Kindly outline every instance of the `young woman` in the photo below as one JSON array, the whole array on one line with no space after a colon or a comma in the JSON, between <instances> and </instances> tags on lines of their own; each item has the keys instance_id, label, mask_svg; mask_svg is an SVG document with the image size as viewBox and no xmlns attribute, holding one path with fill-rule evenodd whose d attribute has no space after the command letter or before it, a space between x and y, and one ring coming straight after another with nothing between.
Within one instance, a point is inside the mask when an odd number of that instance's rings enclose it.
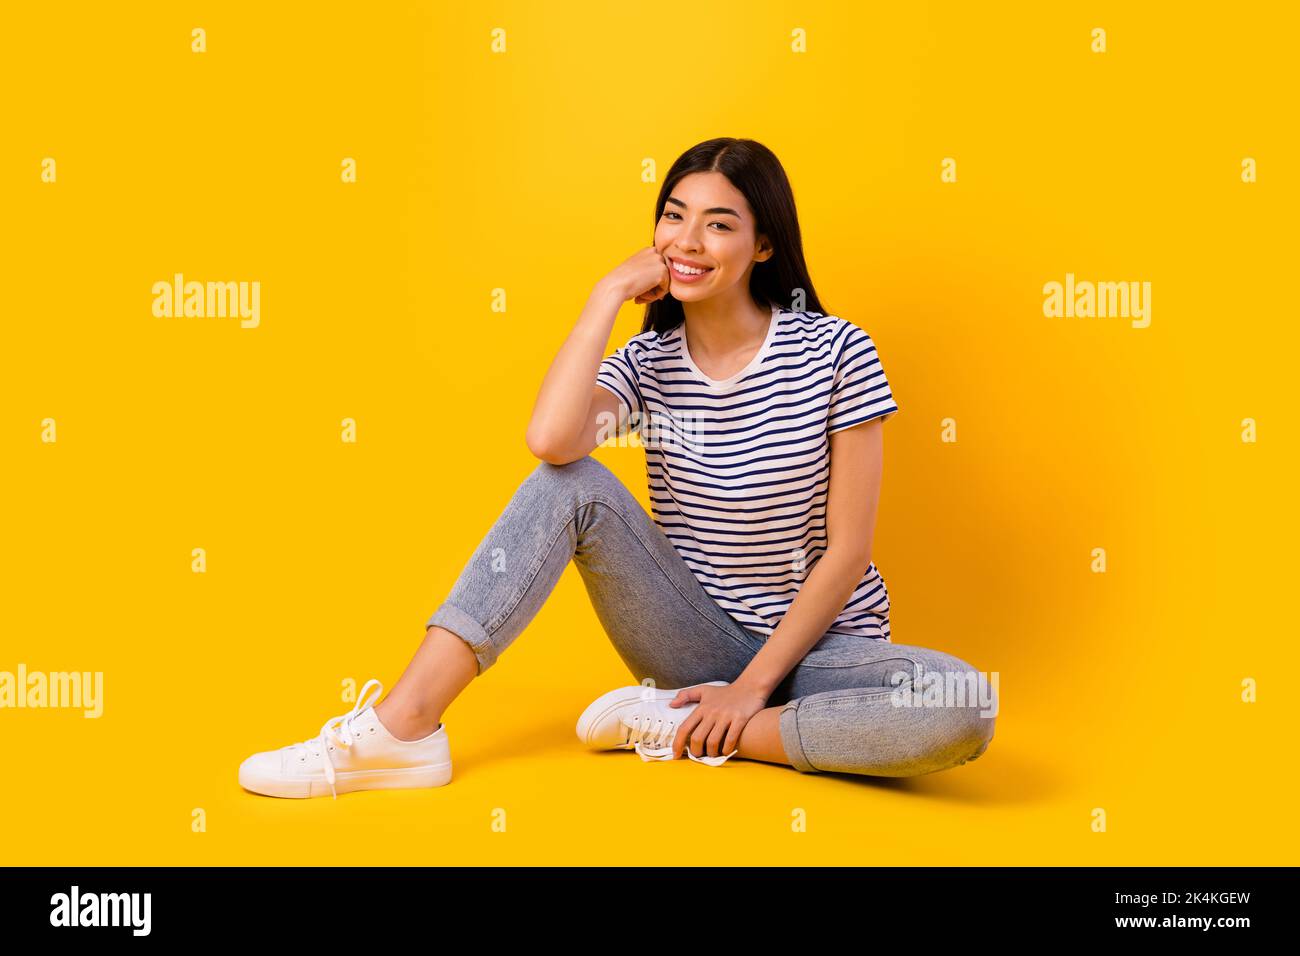
<instances>
[{"instance_id":1,"label":"young woman","mask_svg":"<svg viewBox=\"0 0 1300 956\"><path fill-rule=\"evenodd\" d=\"M792 191L776 155L753 140L719 138L692 147L673 164L657 197L654 241L600 279L543 380L525 440L540 462L518 488L427 625L424 641L387 698L378 681L367 682L351 712L329 719L316 738L250 756L239 768L242 786L275 796L308 797L359 789L439 786L452 779L444 711L520 634L545 602L569 561L575 562L606 634L639 683L604 693L578 718L577 735L588 747L633 749L646 760L687 758L715 767L733 756L816 770L905 777L955 767L982 754L993 736L996 696L984 677L950 654L891 641L888 592L871 555L882 464L882 424L898 410L872 340L861 328L824 310L808 276ZM591 452L608 438L639 434L645 450L652 516ZM642 331L607 357L603 354L622 302L648 304Z\"/></svg>"}]
</instances>

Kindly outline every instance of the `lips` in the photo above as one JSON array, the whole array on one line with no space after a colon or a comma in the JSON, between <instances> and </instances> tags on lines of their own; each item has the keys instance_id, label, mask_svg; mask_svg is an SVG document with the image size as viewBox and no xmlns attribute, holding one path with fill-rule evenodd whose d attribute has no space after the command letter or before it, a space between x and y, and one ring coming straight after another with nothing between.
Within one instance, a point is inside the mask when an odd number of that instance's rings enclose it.
<instances>
[{"instance_id":1,"label":"lips","mask_svg":"<svg viewBox=\"0 0 1300 956\"><path fill-rule=\"evenodd\" d=\"M670 257L674 274L681 276L696 277L712 271L714 267L709 267L703 264L692 261ZM684 272L679 266L694 270L702 270L697 272Z\"/></svg>"}]
</instances>

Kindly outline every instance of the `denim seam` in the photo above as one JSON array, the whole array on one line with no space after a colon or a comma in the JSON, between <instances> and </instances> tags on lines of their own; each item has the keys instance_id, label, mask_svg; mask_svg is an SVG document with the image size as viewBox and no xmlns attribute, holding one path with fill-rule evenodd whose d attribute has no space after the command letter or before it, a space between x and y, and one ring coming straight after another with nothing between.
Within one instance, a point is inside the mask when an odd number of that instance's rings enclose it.
<instances>
[{"instance_id":1,"label":"denim seam","mask_svg":"<svg viewBox=\"0 0 1300 956\"><path fill-rule=\"evenodd\" d=\"M788 702L787 707L792 709L793 715L792 722L795 733L795 738L798 748L798 755L801 762L805 764L814 771L817 770L810 760L804 746L799 728L798 719L799 708L802 706L797 699L796 701Z\"/></svg>"},{"instance_id":2,"label":"denim seam","mask_svg":"<svg viewBox=\"0 0 1300 956\"><path fill-rule=\"evenodd\" d=\"M469 646L477 651L490 651L493 647L493 643L491 639L491 635L484 629L485 636L483 640L478 642L466 639L466 642ZM464 615L471 620L473 620L472 616L462 608L454 604L444 601L444 606L449 608ZM464 639L464 635L458 635Z\"/></svg>"},{"instance_id":3,"label":"denim seam","mask_svg":"<svg viewBox=\"0 0 1300 956\"><path fill-rule=\"evenodd\" d=\"M573 523L575 518L571 517L557 528L528 571L526 579L517 589L512 599L503 612L499 613L489 624L485 629L489 635L495 634L514 612L547 559L551 554L558 539L568 526Z\"/></svg>"},{"instance_id":4,"label":"denim seam","mask_svg":"<svg viewBox=\"0 0 1300 956\"><path fill-rule=\"evenodd\" d=\"M448 600L444 600L431 617L430 623L440 626L459 637L472 650L479 665L479 674L493 664L497 657L497 652L490 635L475 618L462 608ZM476 642L468 635L483 633L482 640ZM449 617L452 619L444 624L436 624L439 617Z\"/></svg>"},{"instance_id":5,"label":"denim seam","mask_svg":"<svg viewBox=\"0 0 1300 956\"><path fill-rule=\"evenodd\" d=\"M804 702L802 706L817 707L847 700L852 701L889 696L895 692L897 688L882 689L878 692L850 694Z\"/></svg>"},{"instance_id":6,"label":"denim seam","mask_svg":"<svg viewBox=\"0 0 1300 956\"><path fill-rule=\"evenodd\" d=\"M680 589L635 527L628 522L618 506L603 496L598 495L576 505L573 514L558 526L527 573L527 578L516 591L507 607L485 626L484 630L490 639L513 613L554 548L560 536L568 527L576 522L577 510L589 504L598 503L605 505L632 533L647 555L656 565L681 597L706 621L741 645L752 655L758 651L715 621L686 594Z\"/></svg>"},{"instance_id":7,"label":"denim seam","mask_svg":"<svg viewBox=\"0 0 1300 956\"><path fill-rule=\"evenodd\" d=\"M753 648L714 620L707 612L699 607L686 593L682 591L641 536L637 528L627 521L617 505L601 496L597 496L583 503L579 507L589 504L598 503L605 505L632 533L645 552L661 571L680 596L708 622L741 645L752 654L762 648Z\"/></svg>"},{"instance_id":8,"label":"denim seam","mask_svg":"<svg viewBox=\"0 0 1300 956\"><path fill-rule=\"evenodd\" d=\"M861 666L867 664L874 664L889 660L905 660L916 666L916 661L912 659L903 657L895 658L868 658L858 661L820 662L807 660L806 655L803 660L799 661L798 666L824 668L840 668ZM879 641L875 643L885 643Z\"/></svg>"}]
</instances>

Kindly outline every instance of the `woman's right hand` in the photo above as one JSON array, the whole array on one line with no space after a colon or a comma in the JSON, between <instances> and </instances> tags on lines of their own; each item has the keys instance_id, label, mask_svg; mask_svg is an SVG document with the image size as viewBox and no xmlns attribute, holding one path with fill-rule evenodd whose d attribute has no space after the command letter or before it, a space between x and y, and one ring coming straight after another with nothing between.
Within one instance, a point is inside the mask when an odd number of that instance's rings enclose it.
<instances>
[{"instance_id":1,"label":"woman's right hand","mask_svg":"<svg viewBox=\"0 0 1300 956\"><path fill-rule=\"evenodd\" d=\"M600 280L602 284L618 292L620 302L632 297L637 304L645 304L662 298L669 293L671 275L667 258L652 245L639 250Z\"/></svg>"}]
</instances>

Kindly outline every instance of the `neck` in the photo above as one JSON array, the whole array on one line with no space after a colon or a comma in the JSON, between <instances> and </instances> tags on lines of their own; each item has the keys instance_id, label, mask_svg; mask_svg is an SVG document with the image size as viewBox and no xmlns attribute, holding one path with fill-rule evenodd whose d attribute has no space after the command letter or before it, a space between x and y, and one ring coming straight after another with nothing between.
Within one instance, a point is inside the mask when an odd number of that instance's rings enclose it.
<instances>
[{"instance_id":1,"label":"neck","mask_svg":"<svg viewBox=\"0 0 1300 956\"><path fill-rule=\"evenodd\" d=\"M738 352L750 352L763 342L772 319L772 309L755 304L747 291L737 300L726 300L716 297L701 301L683 303L685 318L683 330L692 357L710 362L725 362Z\"/></svg>"}]
</instances>

